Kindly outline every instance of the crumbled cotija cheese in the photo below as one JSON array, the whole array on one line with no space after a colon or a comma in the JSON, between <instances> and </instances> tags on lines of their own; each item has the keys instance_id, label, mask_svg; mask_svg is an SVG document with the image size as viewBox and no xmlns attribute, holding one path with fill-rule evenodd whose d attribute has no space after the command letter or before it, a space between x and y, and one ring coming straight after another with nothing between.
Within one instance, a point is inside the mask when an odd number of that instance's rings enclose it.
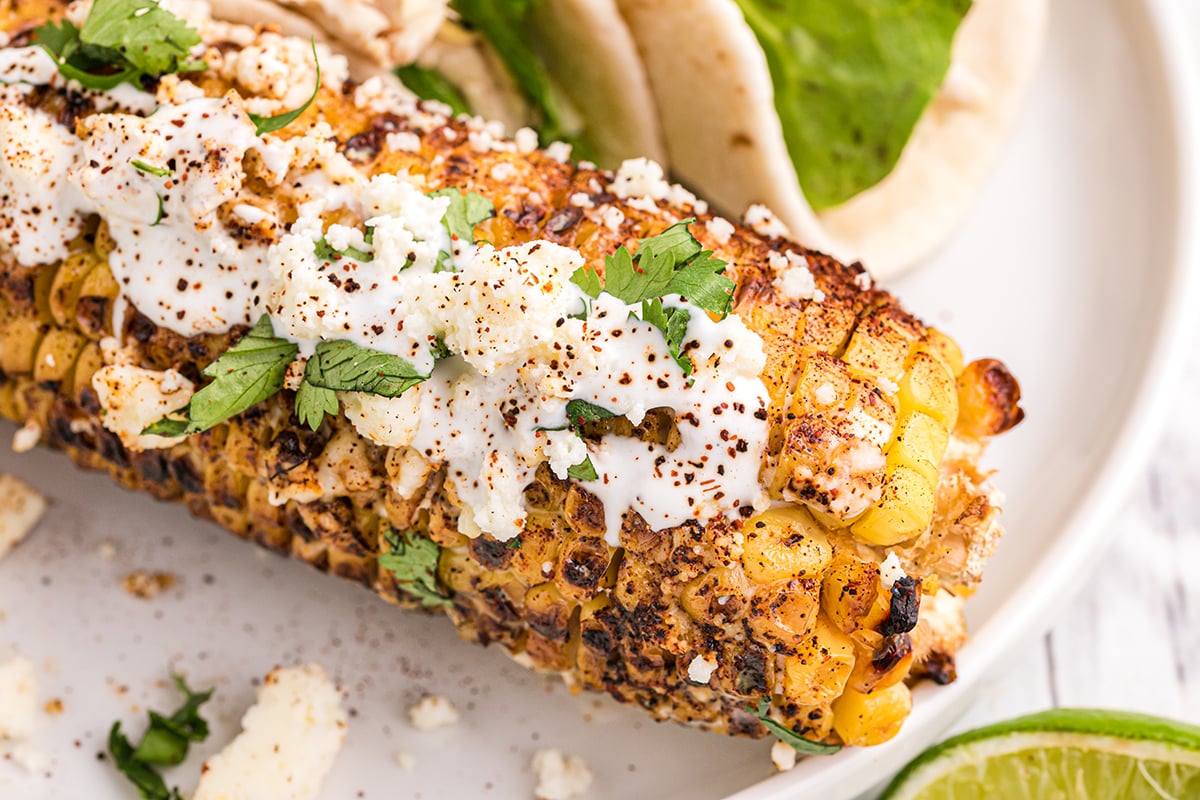
<instances>
[{"instance_id":1,"label":"crumbled cotija cheese","mask_svg":"<svg viewBox=\"0 0 1200 800\"><path fill-rule=\"evenodd\" d=\"M34 663L23 656L15 656L0 663L0 738L14 741L25 740L32 734L36 718L37 704L37 681Z\"/></svg>"},{"instance_id":2,"label":"crumbled cotija cheese","mask_svg":"<svg viewBox=\"0 0 1200 800\"><path fill-rule=\"evenodd\" d=\"M789 745L781 741L776 741L772 746L770 753L772 762L776 769L782 772L789 771L795 767L797 760L797 751Z\"/></svg>"},{"instance_id":3,"label":"crumbled cotija cheese","mask_svg":"<svg viewBox=\"0 0 1200 800\"><path fill-rule=\"evenodd\" d=\"M536 800L572 800L581 796L592 786L593 776L585 761L577 756L566 757L559 749L541 749L536 752L532 761L532 769L537 777L535 792Z\"/></svg>"},{"instance_id":4,"label":"crumbled cotija cheese","mask_svg":"<svg viewBox=\"0 0 1200 800\"><path fill-rule=\"evenodd\" d=\"M30 420L21 428L17 430L13 437L12 444L12 448L14 452L20 454L32 451L37 445L41 439L42 431L41 426L34 420Z\"/></svg>"},{"instance_id":5,"label":"crumbled cotija cheese","mask_svg":"<svg viewBox=\"0 0 1200 800\"><path fill-rule=\"evenodd\" d=\"M32 531L45 512L47 506L44 497L21 481L11 476L0 474L0 559L5 556Z\"/></svg>"},{"instance_id":6,"label":"crumbled cotija cheese","mask_svg":"<svg viewBox=\"0 0 1200 800\"><path fill-rule=\"evenodd\" d=\"M116 434L128 446L139 450L166 447L178 442L182 438L168 438L142 434L145 429L162 418L188 405L193 394L194 384L175 370L162 372L121 364L114 364L102 368L93 375L92 384L103 410L102 423L106 429Z\"/></svg>"},{"instance_id":7,"label":"crumbled cotija cheese","mask_svg":"<svg viewBox=\"0 0 1200 800\"><path fill-rule=\"evenodd\" d=\"M719 245L727 244L735 231L735 227L727 220L721 217L713 217L705 223L707 231L714 241Z\"/></svg>"},{"instance_id":8,"label":"crumbled cotija cheese","mask_svg":"<svg viewBox=\"0 0 1200 800\"><path fill-rule=\"evenodd\" d=\"M788 237L790 234L786 226L768 207L758 204L751 204L743 215L743 222L762 236L771 237Z\"/></svg>"},{"instance_id":9,"label":"crumbled cotija cheese","mask_svg":"<svg viewBox=\"0 0 1200 800\"><path fill-rule=\"evenodd\" d=\"M439 695L426 697L408 709L409 718L413 727L421 731L429 731L454 725L459 721L460 715L453 703L448 698Z\"/></svg>"},{"instance_id":10,"label":"crumbled cotija cheese","mask_svg":"<svg viewBox=\"0 0 1200 800\"><path fill-rule=\"evenodd\" d=\"M708 684L712 675L716 670L719 664L714 660L711 661L706 659L701 655L697 655L690 663L688 667L688 678L692 681L699 684Z\"/></svg>"},{"instance_id":11,"label":"crumbled cotija cheese","mask_svg":"<svg viewBox=\"0 0 1200 800\"><path fill-rule=\"evenodd\" d=\"M889 551L888 555L880 565L880 581L884 590L890 592L897 581L907 576L907 574L903 569L899 560L895 552Z\"/></svg>"},{"instance_id":12,"label":"crumbled cotija cheese","mask_svg":"<svg viewBox=\"0 0 1200 800\"><path fill-rule=\"evenodd\" d=\"M207 760L192 800L310 800L316 797L341 748L346 733L346 715L340 704L340 694L319 664L277 669L267 675L256 702L243 716L241 733L218 753Z\"/></svg>"}]
</instances>

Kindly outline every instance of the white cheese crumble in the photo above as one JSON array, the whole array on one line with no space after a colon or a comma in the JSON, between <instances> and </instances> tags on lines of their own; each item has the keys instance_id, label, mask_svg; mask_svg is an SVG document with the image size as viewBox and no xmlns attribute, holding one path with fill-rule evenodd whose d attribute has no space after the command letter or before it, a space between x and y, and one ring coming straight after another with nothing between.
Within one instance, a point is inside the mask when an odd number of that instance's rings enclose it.
<instances>
[{"instance_id":1,"label":"white cheese crumble","mask_svg":"<svg viewBox=\"0 0 1200 800\"><path fill-rule=\"evenodd\" d=\"M814 393L813 398L819 407L830 407L837 399L837 392L835 387L830 383L826 382L817 387Z\"/></svg>"},{"instance_id":2,"label":"white cheese crumble","mask_svg":"<svg viewBox=\"0 0 1200 800\"><path fill-rule=\"evenodd\" d=\"M756 232L765 237L781 237L786 238L791 235L785 224L768 208L760 204L752 204L746 210L743 217L743 222Z\"/></svg>"},{"instance_id":3,"label":"white cheese crumble","mask_svg":"<svg viewBox=\"0 0 1200 800\"><path fill-rule=\"evenodd\" d=\"M416 153L420 151L421 145L421 140L418 135L410 131L389 132L385 138L385 143L388 148L395 151Z\"/></svg>"},{"instance_id":4,"label":"white cheese crumble","mask_svg":"<svg viewBox=\"0 0 1200 800\"><path fill-rule=\"evenodd\" d=\"M885 394L894 395L899 392L899 387L897 383L883 376L879 376L876 380L878 386Z\"/></svg>"},{"instance_id":5,"label":"white cheese crumble","mask_svg":"<svg viewBox=\"0 0 1200 800\"><path fill-rule=\"evenodd\" d=\"M587 209L594 208L594 203L590 196L584 192L575 192L568 199L569 204L576 207Z\"/></svg>"},{"instance_id":6,"label":"white cheese crumble","mask_svg":"<svg viewBox=\"0 0 1200 800\"><path fill-rule=\"evenodd\" d=\"M901 565L898 557L893 551L889 551L888 555L880 565L880 579L881 585L885 591L890 592L898 580L907 576Z\"/></svg>"},{"instance_id":7,"label":"white cheese crumble","mask_svg":"<svg viewBox=\"0 0 1200 800\"><path fill-rule=\"evenodd\" d=\"M600 212L601 224L613 231L618 231L625 220L625 215L620 209L613 206L606 206Z\"/></svg>"},{"instance_id":8,"label":"white cheese crumble","mask_svg":"<svg viewBox=\"0 0 1200 800\"><path fill-rule=\"evenodd\" d=\"M430 731L455 725L460 719L460 715L457 709L449 699L443 696L435 695L423 699L408 709L408 715L412 726L421 731Z\"/></svg>"},{"instance_id":9,"label":"white cheese crumble","mask_svg":"<svg viewBox=\"0 0 1200 800\"><path fill-rule=\"evenodd\" d=\"M567 163L570 158L572 150L572 145L568 143L560 141L556 141L549 144L545 149L545 155L552 160L561 163Z\"/></svg>"},{"instance_id":10,"label":"white cheese crumble","mask_svg":"<svg viewBox=\"0 0 1200 800\"><path fill-rule=\"evenodd\" d=\"M0 560L12 551L33 530L46 511L47 503L42 495L17 478L8 475L0 474Z\"/></svg>"},{"instance_id":11,"label":"white cheese crumble","mask_svg":"<svg viewBox=\"0 0 1200 800\"><path fill-rule=\"evenodd\" d=\"M699 201L693 193L676 184L672 184L665 180L663 167L655 161L643 157L625 160L619 167L609 188L613 194L627 201L630 206L652 213L658 210L655 201L667 201L675 205L691 205L699 213L707 212L707 204Z\"/></svg>"},{"instance_id":12,"label":"white cheese crumble","mask_svg":"<svg viewBox=\"0 0 1200 800\"><path fill-rule=\"evenodd\" d=\"M346 732L346 715L340 704L339 692L318 664L276 669L267 675L256 702L243 716L241 733L218 753L207 760L192 800L310 800L316 797L341 748Z\"/></svg>"},{"instance_id":13,"label":"white cheese crumble","mask_svg":"<svg viewBox=\"0 0 1200 800\"><path fill-rule=\"evenodd\" d=\"M29 420L24 426L16 431L13 437L12 448L14 452L20 454L32 451L37 445L41 439L42 431L41 426L34 420Z\"/></svg>"},{"instance_id":14,"label":"white cheese crumble","mask_svg":"<svg viewBox=\"0 0 1200 800\"><path fill-rule=\"evenodd\" d=\"M713 217L705 222L706 229L711 238L719 245L724 245L728 243L736 229L732 223L722 217Z\"/></svg>"},{"instance_id":15,"label":"white cheese crumble","mask_svg":"<svg viewBox=\"0 0 1200 800\"><path fill-rule=\"evenodd\" d=\"M689 664L687 672L689 680L699 684L708 684L718 665L715 659L711 661L698 654Z\"/></svg>"},{"instance_id":16,"label":"white cheese crumble","mask_svg":"<svg viewBox=\"0 0 1200 800\"><path fill-rule=\"evenodd\" d=\"M160 449L172 446L183 439L142 434L145 428L188 405L193 394L194 384L175 370L162 372L123 364L113 364L102 368L93 375L92 384L103 410L101 421L105 428L118 436L127 447L134 450Z\"/></svg>"},{"instance_id":17,"label":"white cheese crumble","mask_svg":"<svg viewBox=\"0 0 1200 800\"><path fill-rule=\"evenodd\" d=\"M783 772L789 771L795 767L797 760L797 751L789 745L781 741L775 741L771 748L770 754L772 763L778 771Z\"/></svg>"},{"instance_id":18,"label":"white cheese crumble","mask_svg":"<svg viewBox=\"0 0 1200 800\"><path fill-rule=\"evenodd\" d=\"M403 751L398 751L394 757L397 765L402 771L410 772L416 767L416 759L413 754Z\"/></svg>"},{"instance_id":19,"label":"white cheese crumble","mask_svg":"<svg viewBox=\"0 0 1200 800\"><path fill-rule=\"evenodd\" d=\"M869 272L863 271L854 276L853 281L860 291L869 291L873 285L873 280Z\"/></svg>"},{"instance_id":20,"label":"white cheese crumble","mask_svg":"<svg viewBox=\"0 0 1200 800\"><path fill-rule=\"evenodd\" d=\"M540 749L533 756L531 767L537 778L537 783L534 794L538 800L571 800L582 796L592 786L593 776L585 761L577 756L566 757L559 749Z\"/></svg>"}]
</instances>

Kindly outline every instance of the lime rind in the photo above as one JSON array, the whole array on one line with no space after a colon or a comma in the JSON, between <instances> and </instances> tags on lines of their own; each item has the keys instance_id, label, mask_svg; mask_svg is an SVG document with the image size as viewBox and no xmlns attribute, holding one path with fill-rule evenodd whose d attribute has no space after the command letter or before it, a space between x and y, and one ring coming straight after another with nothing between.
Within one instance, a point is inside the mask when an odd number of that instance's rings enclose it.
<instances>
[{"instance_id":1,"label":"lime rind","mask_svg":"<svg viewBox=\"0 0 1200 800\"><path fill-rule=\"evenodd\" d=\"M1119 788L1136 781L1149 798L1193 800L1200 795L1176 793L1181 785L1188 793L1200 791L1200 727L1139 714L1091 709L1057 709L991 725L956 736L930 749L909 763L894 779L879 800L911 800L918 797L955 797L958 793L944 789L961 777L976 774L983 780L991 761L992 780L1007 770L1006 779L1013 781L1014 798L1069 797L1133 797L1132 790ZM1073 777L1089 770L1110 793L1091 795L1082 785L1063 789L1063 771L1067 769ZM1039 778L1057 773L1057 788L1038 789ZM940 781L943 791L922 794L929 786Z\"/></svg>"}]
</instances>

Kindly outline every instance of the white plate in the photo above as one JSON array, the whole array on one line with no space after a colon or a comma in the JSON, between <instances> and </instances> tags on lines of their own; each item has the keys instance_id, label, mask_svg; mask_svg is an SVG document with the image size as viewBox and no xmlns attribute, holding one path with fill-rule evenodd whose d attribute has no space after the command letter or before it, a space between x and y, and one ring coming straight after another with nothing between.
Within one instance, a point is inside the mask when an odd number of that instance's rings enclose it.
<instances>
[{"instance_id":1,"label":"white plate","mask_svg":"<svg viewBox=\"0 0 1200 800\"><path fill-rule=\"evenodd\" d=\"M1185 220L1195 220L1193 165L1184 144L1197 135L1185 110L1178 26L1166 1L1060 0L1054 4L1048 52L1022 124L975 214L936 263L896 287L911 308L955 335L969 355L1003 357L1023 382L1029 419L990 454L1009 499L1006 520L1010 533L969 610L976 637L962 654L958 684L919 691L914 713L900 737L886 746L807 761L789 774L772 777L765 742L736 741L653 722L600 696L572 697L559 685L525 672L496 651L461 644L443 621L399 612L357 588L313 574L303 565L265 555L172 507L118 491L98 476L76 474L58 454L0 455L0 470L26 475L55 503L39 533L0 565L0 654L18 648L41 666L43 699L62 698L64 714L42 717L36 739L55 761L49 775L30 777L0 760L0 798L126 800L134 795L121 778L95 757L114 718L139 732L146 708L169 708L175 701L164 682L173 667L186 672L197 687L216 686L213 735L171 779L183 786L194 785L199 762L235 732L237 717L253 698L253 681L276 664L318 659L340 682L354 711L347 744L324 791L324 798L531 798L528 760L538 746L555 746L585 756L598 778L590 797L780 800L786 797L848 798L872 786L946 727L1010 649L1043 629L1100 548L1096 537L1147 449L1179 353L1191 250ZM449 731L419 734L405 725L403 709L426 692L448 694L464 711L462 724ZM119 588L120 576L135 568L167 570L180 576L180 584L153 601L133 600ZM412 773L395 765L399 750L417 757ZM119 547L112 564L98 554L106 538Z\"/></svg>"}]
</instances>

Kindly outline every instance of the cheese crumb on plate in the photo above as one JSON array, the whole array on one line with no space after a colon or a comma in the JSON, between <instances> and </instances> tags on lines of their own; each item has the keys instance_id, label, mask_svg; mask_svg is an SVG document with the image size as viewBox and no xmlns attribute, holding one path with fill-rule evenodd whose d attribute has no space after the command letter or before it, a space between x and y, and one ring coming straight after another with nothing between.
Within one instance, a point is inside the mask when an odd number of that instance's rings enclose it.
<instances>
[{"instance_id":1,"label":"cheese crumb on plate","mask_svg":"<svg viewBox=\"0 0 1200 800\"><path fill-rule=\"evenodd\" d=\"M429 731L454 725L459 721L460 717L459 713L451 701L443 696L431 696L423 699L408 709L408 714L413 727L421 731Z\"/></svg>"},{"instance_id":2,"label":"cheese crumb on plate","mask_svg":"<svg viewBox=\"0 0 1200 800\"><path fill-rule=\"evenodd\" d=\"M536 800L570 800L581 797L590 787L593 781L593 775L585 762L577 756L565 756L559 749L542 749L535 753L531 766L538 780L535 792Z\"/></svg>"},{"instance_id":3,"label":"cheese crumb on plate","mask_svg":"<svg viewBox=\"0 0 1200 800\"><path fill-rule=\"evenodd\" d=\"M46 501L41 495L22 481L7 475L0 475L0 560L4 557L31 532L46 511Z\"/></svg>"}]
</instances>

